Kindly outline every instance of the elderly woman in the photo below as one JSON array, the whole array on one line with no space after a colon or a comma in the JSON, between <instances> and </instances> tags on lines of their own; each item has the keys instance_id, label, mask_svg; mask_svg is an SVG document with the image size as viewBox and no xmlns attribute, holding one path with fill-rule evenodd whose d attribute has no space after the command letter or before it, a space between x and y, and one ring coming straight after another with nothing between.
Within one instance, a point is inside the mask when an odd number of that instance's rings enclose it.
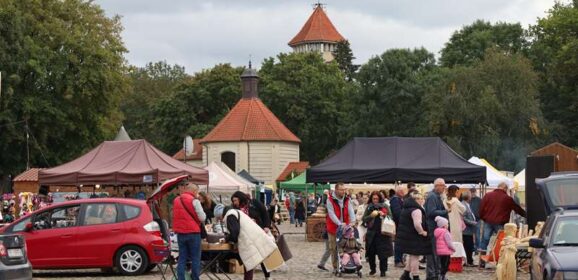
<instances>
[{"instance_id":1,"label":"elderly woman","mask_svg":"<svg viewBox=\"0 0 578 280\"><path fill-rule=\"evenodd\" d=\"M370 275L374 275L376 272L376 259L375 261L376 254L379 258L380 264L380 276L385 278L387 269L387 260L393 253L393 246L391 237L381 234L381 228L382 220L387 216L391 217L389 206L386 205L383 198L378 191L371 192L369 203L363 216L363 222L367 225L366 242L366 254L370 267Z\"/></svg>"},{"instance_id":2,"label":"elderly woman","mask_svg":"<svg viewBox=\"0 0 578 280\"><path fill-rule=\"evenodd\" d=\"M450 231L453 242L458 242L463 243L462 236L462 232L465 227L463 217L465 210L465 206L457 199L457 194L459 187L455 185L448 186L447 196L444 205L448 213L449 219Z\"/></svg>"},{"instance_id":3,"label":"elderly woman","mask_svg":"<svg viewBox=\"0 0 578 280\"><path fill-rule=\"evenodd\" d=\"M417 192L412 192L405 200L400 215L399 224L396 235L396 241L400 246L402 252L409 255L405 268L400 280L419 280L419 257L432 254L432 244L428 235L427 230L425 211L424 207L425 199L421 193Z\"/></svg>"},{"instance_id":4,"label":"elderly woman","mask_svg":"<svg viewBox=\"0 0 578 280\"><path fill-rule=\"evenodd\" d=\"M218 203L214 210L214 216L217 220L222 221L226 224L225 233L225 241L237 244L240 259L245 267L244 280L252 280L254 275L254 270L259 264L267 280L271 276L262 262L276 250L277 246L267 235L258 224L255 223L252 218L243 211L239 209L233 209Z\"/></svg>"},{"instance_id":5,"label":"elderly woman","mask_svg":"<svg viewBox=\"0 0 578 280\"><path fill-rule=\"evenodd\" d=\"M473 254L474 250L474 234L476 231L477 222L475 217L470 207L470 202L472 197L470 191L466 190L461 193L461 201L465 208L463 219L467 228L462 232L463 242L464 247L466 254L466 259L467 261L466 266L474 266Z\"/></svg>"}]
</instances>

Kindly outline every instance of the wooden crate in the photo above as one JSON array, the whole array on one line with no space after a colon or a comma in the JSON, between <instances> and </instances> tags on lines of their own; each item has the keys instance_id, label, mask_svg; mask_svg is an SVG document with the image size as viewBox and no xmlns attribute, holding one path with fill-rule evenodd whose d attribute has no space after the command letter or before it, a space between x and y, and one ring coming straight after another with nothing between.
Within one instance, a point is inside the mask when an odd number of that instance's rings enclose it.
<instances>
[{"instance_id":1,"label":"wooden crate","mask_svg":"<svg viewBox=\"0 0 578 280\"><path fill-rule=\"evenodd\" d=\"M313 217L313 216L307 218L307 240L311 242L318 242L325 241L323 238L323 233L326 227L326 218L324 217Z\"/></svg>"}]
</instances>

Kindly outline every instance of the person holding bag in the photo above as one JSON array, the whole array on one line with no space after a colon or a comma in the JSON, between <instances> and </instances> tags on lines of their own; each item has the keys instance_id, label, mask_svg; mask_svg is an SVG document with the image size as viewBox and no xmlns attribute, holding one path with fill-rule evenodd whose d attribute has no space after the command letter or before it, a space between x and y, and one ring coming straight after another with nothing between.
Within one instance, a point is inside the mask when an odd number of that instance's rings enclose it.
<instances>
[{"instance_id":1,"label":"person holding bag","mask_svg":"<svg viewBox=\"0 0 578 280\"><path fill-rule=\"evenodd\" d=\"M204 228L204 223L206 216L201 204L197 198L198 186L185 180L179 185L180 195L173 200L173 230L177 235L179 251L179 255L177 267L177 280L185 280L185 269L187 261L191 261L191 279L196 280L200 279L201 263L201 233Z\"/></svg>"},{"instance_id":2,"label":"person holding bag","mask_svg":"<svg viewBox=\"0 0 578 280\"><path fill-rule=\"evenodd\" d=\"M370 201L363 216L363 222L367 225L366 242L366 254L370 267L370 271L369 275L374 275L376 272L376 256L379 256L380 268L380 276L385 278L387 269L387 258L393 255L393 246L391 237L381 233L382 225L384 217L389 217L391 220L391 214L388 206L384 204L384 200L377 190L370 194Z\"/></svg>"}]
</instances>

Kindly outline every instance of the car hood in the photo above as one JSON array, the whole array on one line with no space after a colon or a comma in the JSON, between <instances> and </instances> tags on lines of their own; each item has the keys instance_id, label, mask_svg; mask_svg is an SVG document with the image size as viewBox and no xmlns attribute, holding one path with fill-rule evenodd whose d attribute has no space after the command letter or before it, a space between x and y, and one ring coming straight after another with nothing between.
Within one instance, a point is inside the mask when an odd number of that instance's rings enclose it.
<instances>
[{"instance_id":1,"label":"car hood","mask_svg":"<svg viewBox=\"0 0 578 280\"><path fill-rule=\"evenodd\" d=\"M578 258L578 246L569 246L567 247L558 247L550 248L550 252L557 261L560 266L559 269L565 271L578 271L578 262L576 261Z\"/></svg>"}]
</instances>

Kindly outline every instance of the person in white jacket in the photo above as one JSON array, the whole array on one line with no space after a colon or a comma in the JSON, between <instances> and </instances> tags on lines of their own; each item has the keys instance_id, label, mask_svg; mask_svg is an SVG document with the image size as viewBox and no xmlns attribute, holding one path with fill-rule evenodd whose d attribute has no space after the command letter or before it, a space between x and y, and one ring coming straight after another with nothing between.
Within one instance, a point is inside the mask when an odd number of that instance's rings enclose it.
<instances>
[{"instance_id":1,"label":"person in white jacket","mask_svg":"<svg viewBox=\"0 0 578 280\"><path fill-rule=\"evenodd\" d=\"M219 220L224 220L226 224L225 232L226 236L225 241L228 242L236 243L238 248L240 258L245 268L244 280L253 280L253 271L256 266L260 264L264 272L266 270L262 262L273 253L277 248L275 242L266 234L264 230L247 215L243 211L226 207L221 204L217 204L214 210L214 217ZM267 280L269 277L265 277Z\"/></svg>"}]
</instances>

